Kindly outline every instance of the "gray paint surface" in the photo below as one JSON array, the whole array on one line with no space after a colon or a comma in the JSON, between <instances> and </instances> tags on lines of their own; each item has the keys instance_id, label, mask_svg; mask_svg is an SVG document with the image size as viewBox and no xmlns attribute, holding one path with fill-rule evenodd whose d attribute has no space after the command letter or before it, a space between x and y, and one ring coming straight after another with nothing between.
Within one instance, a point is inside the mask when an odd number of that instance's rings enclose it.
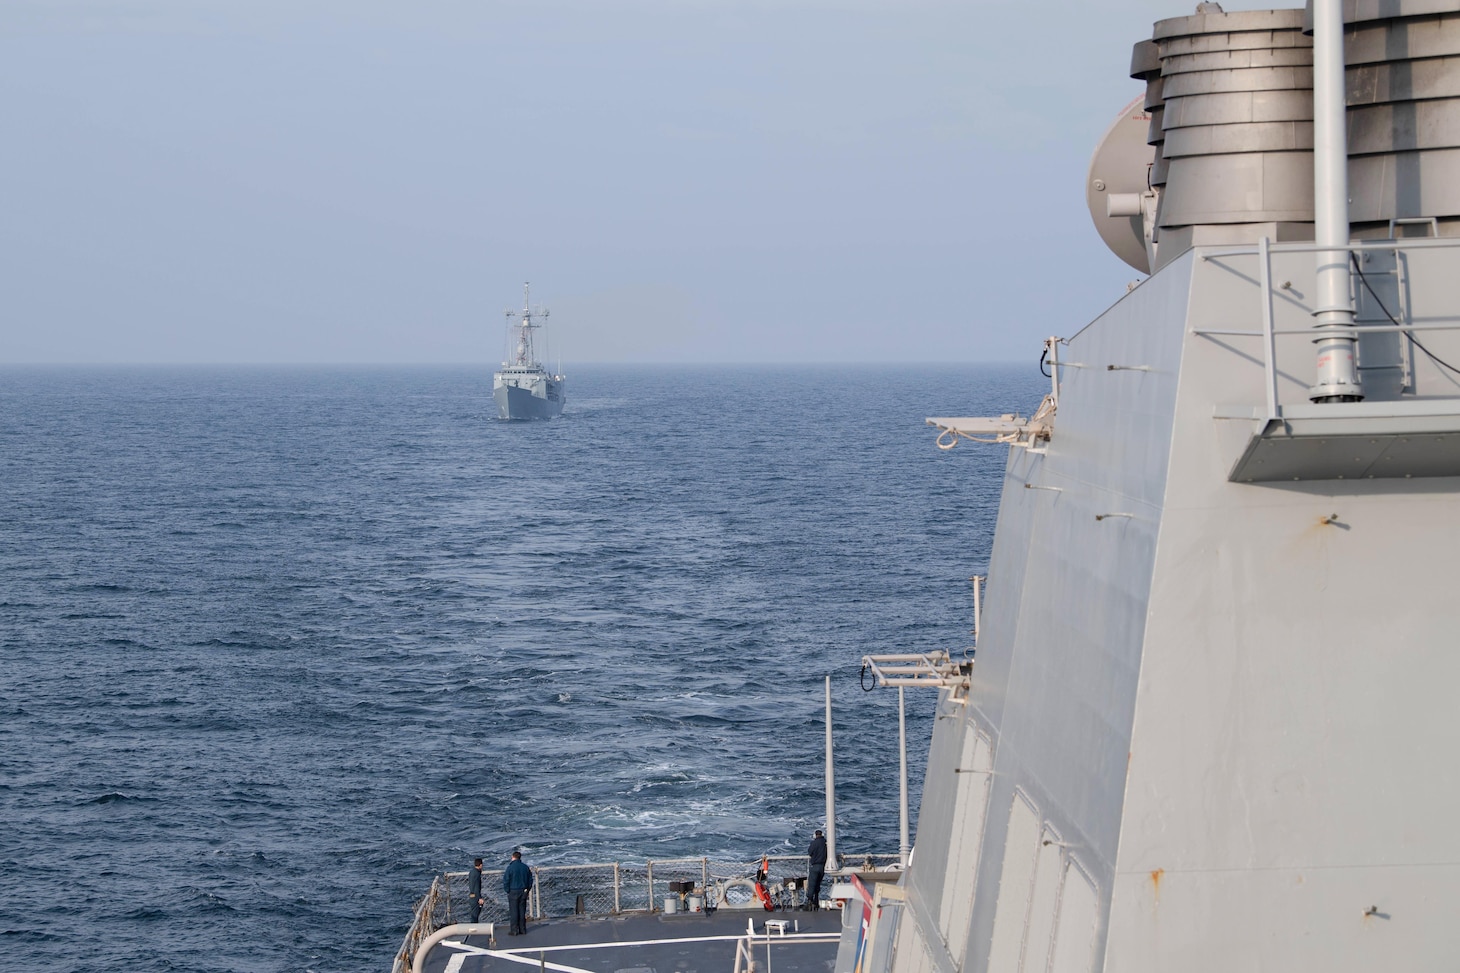
<instances>
[{"instance_id":1,"label":"gray paint surface","mask_svg":"<svg viewBox=\"0 0 1460 973\"><path fill-rule=\"evenodd\" d=\"M548 395L540 396L534 395L530 389L499 384L493 391L494 401L498 410L498 418L506 420L541 420L554 418L563 412L564 401L560 390L555 388ZM560 383L550 383L554 386L560 386Z\"/></svg>"},{"instance_id":2,"label":"gray paint surface","mask_svg":"<svg viewBox=\"0 0 1460 973\"><path fill-rule=\"evenodd\" d=\"M968 687L940 697L902 926L891 966L900 973L1025 970L1446 969L1460 950L1453 903L1460 900L1459 724L1449 716L1460 658L1452 649L1460 615L1446 561L1460 540L1460 329L1460 248L1448 240L1408 239L1356 249L1355 301L1366 401L1319 406L1308 402L1314 379L1315 260L1300 187L1251 193L1250 223L1162 228L1160 269L1060 348L1059 405L1047 445L1010 447L976 660ZM1260 42L1220 33L1221 18L1202 15L1156 25L1164 62L1221 74L1188 91L1164 77L1164 136L1175 121L1220 127L1219 110L1246 126L1267 111L1293 116L1309 99L1285 95L1272 105L1199 103L1202 89L1249 88L1256 57L1291 75L1292 54L1258 54ZM1408 157L1410 130L1391 126L1400 141L1377 177L1351 159L1355 199L1417 201L1431 231L1449 233L1444 156ZM1173 165L1168 186L1197 215L1213 182L1248 179L1250 162L1219 151L1240 132L1212 132L1185 146L1204 150L1202 180ZM954 815L969 733L987 736L994 748L985 817ZM1460 12L1447 10L1438 22L1367 25L1352 38L1388 37L1436 59ZM977 876L971 905L949 916L945 877L971 868ZM1448 97L1450 66L1427 64L1415 75L1431 95ZM1448 145L1448 106L1430 106L1424 145ZM1358 16L1433 14L1402 0L1357 7ZM1302 143L1264 144L1271 132L1248 128L1254 153L1303 151ZM1242 54L1228 72L1207 56L1235 38ZM1280 238L1264 271L1258 236ZM1364 201L1371 220L1407 212ZM1150 81L1149 48L1138 47L1135 68ZM1357 149L1386 153L1360 125ZM1270 355L1262 324L1269 307L1274 334ZM1270 25L1292 32L1290 12ZM1234 195L1216 201L1225 221Z\"/></svg>"}]
</instances>

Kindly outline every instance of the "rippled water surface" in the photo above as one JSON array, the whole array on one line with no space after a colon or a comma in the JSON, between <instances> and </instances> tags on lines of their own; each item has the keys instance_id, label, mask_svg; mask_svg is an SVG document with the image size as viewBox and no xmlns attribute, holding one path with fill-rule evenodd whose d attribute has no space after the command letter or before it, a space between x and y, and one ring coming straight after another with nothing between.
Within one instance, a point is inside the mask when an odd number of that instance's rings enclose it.
<instances>
[{"instance_id":1,"label":"rippled water surface","mask_svg":"<svg viewBox=\"0 0 1460 973\"><path fill-rule=\"evenodd\" d=\"M0 381L0 948L24 969L385 971L431 873L521 846L533 864L798 851L821 820L822 678L831 674L838 727L838 844L843 851L897 850L896 695L857 688L863 653L966 647L971 616L967 577L986 566L1004 453L998 446L936 450L924 416L1031 410L1044 381L1031 366L582 369L570 375L568 412L548 424L496 422L481 369L4 368ZM932 697L909 696L915 796Z\"/></svg>"}]
</instances>

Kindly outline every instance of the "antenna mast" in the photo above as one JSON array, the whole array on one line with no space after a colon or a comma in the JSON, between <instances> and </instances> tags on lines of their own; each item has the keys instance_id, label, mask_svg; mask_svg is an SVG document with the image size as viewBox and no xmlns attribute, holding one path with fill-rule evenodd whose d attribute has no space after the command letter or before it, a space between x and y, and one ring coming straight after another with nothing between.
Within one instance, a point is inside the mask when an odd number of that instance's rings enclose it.
<instances>
[{"instance_id":1,"label":"antenna mast","mask_svg":"<svg viewBox=\"0 0 1460 973\"><path fill-rule=\"evenodd\" d=\"M503 366L523 366L528 367L536 365L533 347L532 331L541 327L533 318L545 318L549 316L549 310L539 306L535 311L530 304L530 282L524 282L524 305L520 311L509 309L504 313L509 320L515 317L519 319L516 324L509 327L509 339L515 338L515 345L510 353L509 359Z\"/></svg>"}]
</instances>

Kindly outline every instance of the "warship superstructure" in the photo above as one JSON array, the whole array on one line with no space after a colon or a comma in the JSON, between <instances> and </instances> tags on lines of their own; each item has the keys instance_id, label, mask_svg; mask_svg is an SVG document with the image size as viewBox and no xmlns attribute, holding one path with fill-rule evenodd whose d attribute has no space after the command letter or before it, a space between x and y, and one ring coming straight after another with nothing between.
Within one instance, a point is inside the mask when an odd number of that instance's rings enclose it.
<instances>
[{"instance_id":1,"label":"warship superstructure","mask_svg":"<svg viewBox=\"0 0 1460 973\"><path fill-rule=\"evenodd\" d=\"M540 320L550 316L546 308L533 309L530 303L529 283L524 283L524 304L521 310L507 310L509 357L493 377L493 396L501 420L551 419L561 414L565 404L565 379L563 375L551 373L536 357L533 344L533 332L541 327Z\"/></svg>"},{"instance_id":2,"label":"warship superstructure","mask_svg":"<svg viewBox=\"0 0 1460 973\"><path fill-rule=\"evenodd\" d=\"M1460 723L1450 713L1460 674L1460 604L1445 563L1460 546L1460 2L1454 0L1313 0L1309 9L1225 13L1215 2L1159 24L1134 49L1131 73L1147 90L1120 115L1093 156L1086 193L1101 237L1145 278L1090 324L1044 343L1050 393L1032 417L930 418L945 449L972 441L1004 444L1007 465L989 571L975 582L976 654L868 657L880 682L936 691L936 711L913 852L906 868L850 884L832 973L1132 973L1159 971L1453 969L1460 954ZM751 922L733 971L771 964L772 928ZM686 939L658 970L721 968ZM471 969L481 953L459 928L454 969ZM541 965L543 953L506 958ZM589 967L546 963L561 973Z\"/></svg>"},{"instance_id":3,"label":"warship superstructure","mask_svg":"<svg viewBox=\"0 0 1460 973\"><path fill-rule=\"evenodd\" d=\"M1452 716L1460 609L1446 564L1460 543L1460 5L1451 0L1315 0L1308 9L1226 13L1206 2L1193 15L1162 21L1135 47L1131 73L1147 90L1119 119L1093 159L1087 191L1103 237L1147 278L1074 335L1046 342L1051 392L1037 416L933 419L945 448L970 439L1010 444L972 669L942 671L914 853L904 882L880 891L866 973L1452 969L1460 962L1460 723Z\"/></svg>"}]
</instances>

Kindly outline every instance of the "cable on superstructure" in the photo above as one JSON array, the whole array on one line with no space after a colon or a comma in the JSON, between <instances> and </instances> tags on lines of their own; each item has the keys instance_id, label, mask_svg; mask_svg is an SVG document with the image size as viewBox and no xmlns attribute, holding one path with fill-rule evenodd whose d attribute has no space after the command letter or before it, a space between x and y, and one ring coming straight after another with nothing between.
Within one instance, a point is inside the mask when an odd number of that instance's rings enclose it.
<instances>
[{"instance_id":1,"label":"cable on superstructure","mask_svg":"<svg viewBox=\"0 0 1460 973\"><path fill-rule=\"evenodd\" d=\"M1397 328L1404 327L1389 311L1368 281L1354 253L1350 251L1350 261L1360 281L1389 321ZM1423 345L1411 331L1404 334L1410 342L1417 347L1431 360L1445 369L1460 376L1460 369L1452 365L1440 358Z\"/></svg>"}]
</instances>

